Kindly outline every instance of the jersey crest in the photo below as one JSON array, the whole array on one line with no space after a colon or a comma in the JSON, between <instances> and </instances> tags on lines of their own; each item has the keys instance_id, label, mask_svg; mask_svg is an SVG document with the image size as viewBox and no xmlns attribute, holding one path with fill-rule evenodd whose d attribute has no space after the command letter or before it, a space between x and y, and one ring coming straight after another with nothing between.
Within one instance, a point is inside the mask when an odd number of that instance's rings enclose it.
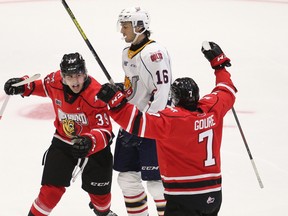
<instances>
[{"instance_id":1,"label":"jersey crest","mask_svg":"<svg viewBox=\"0 0 288 216\"><path fill-rule=\"evenodd\" d=\"M131 81L128 76L125 76L124 84L124 88L125 94L128 100L129 100L134 97L135 93L137 90L137 81L139 80L139 76L133 76Z\"/></svg>"},{"instance_id":2,"label":"jersey crest","mask_svg":"<svg viewBox=\"0 0 288 216\"><path fill-rule=\"evenodd\" d=\"M67 137L72 138L80 134L81 134L83 126L84 125L88 125L88 121L84 113L76 113L72 114L68 113L64 113L62 110L58 109L59 122L60 121L62 125L62 127L64 132Z\"/></svg>"},{"instance_id":3,"label":"jersey crest","mask_svg":"<svg viewBox=\"0 0 288 216\"><path fill-rule=\"evenodd\" d=\"M151 53L150 58L152 62L161 62L159 61L163 60L163 55L160 50L154 53Z\"/></svg>"}]
</instances>

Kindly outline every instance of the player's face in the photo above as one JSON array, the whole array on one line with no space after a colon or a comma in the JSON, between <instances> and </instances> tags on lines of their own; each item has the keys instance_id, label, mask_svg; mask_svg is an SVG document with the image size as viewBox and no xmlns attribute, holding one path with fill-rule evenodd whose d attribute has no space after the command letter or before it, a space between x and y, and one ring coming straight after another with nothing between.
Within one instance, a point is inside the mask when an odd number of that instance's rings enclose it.
<instances>
[{"instance_id":1,"label":"player's face","mask_svg":"<svg viewBox=\"0 0 288 216\"><path fill-rule=\"evenodd\" d=\"M122 33L123 37L125 40L125 42L129 43L133 42L134 39L136 35L133 30L132 23L130 22L122 22L121 25L121 30L120 32Z\"/></svg>"},{"instance_id":2,"label":"player's face","mask_svg":"<svg viewBox=\"0 0 288 216\"><path fill-rule=\"evenodd\" d=\"M63 78L63 82L70 87L71 90L75 93L79 93L82 89L87 75L82 73L77 73L79 74L65 75Z\"/></svg>"}]
</instances>

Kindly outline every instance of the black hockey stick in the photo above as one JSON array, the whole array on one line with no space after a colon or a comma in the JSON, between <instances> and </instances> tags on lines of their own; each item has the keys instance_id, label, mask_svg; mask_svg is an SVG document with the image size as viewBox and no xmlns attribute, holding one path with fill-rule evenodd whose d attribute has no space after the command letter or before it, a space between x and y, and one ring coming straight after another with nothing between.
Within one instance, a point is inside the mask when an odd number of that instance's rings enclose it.
<instances>
[{"instance_id":1,"label":"black hockey stick","mask_svg":"<svg viewBox=\"0 0 288 216\"><path fill-rule=\"evenodd\" d=\"M259 184L260 186L260 188L264 188L264 186L261 179L257 169L256 166L256 165L253 158L247 142L241 126L235 110L233 106L232 108L232 111L237 124L241 135L243 140L248 154L253 167L255 173Z\"/></svg>"},{"instance_id":2,"label":"black hockey stick","mask_svg":"<svg viewBox=\"0 0 288 216\"><path fill-rule=\"evenodd\" d=\"M76 19L74 15L68 5L65 0L62 0L62 3L69 15L72 20L77 28L82 37L86 43L88 47L94 56L99 65L110 83L114 85L115 85L114 81L113 80L103 64L101 60L94 49L90 42L86 36L80 25Z\"/></svg>"}]
</instances>

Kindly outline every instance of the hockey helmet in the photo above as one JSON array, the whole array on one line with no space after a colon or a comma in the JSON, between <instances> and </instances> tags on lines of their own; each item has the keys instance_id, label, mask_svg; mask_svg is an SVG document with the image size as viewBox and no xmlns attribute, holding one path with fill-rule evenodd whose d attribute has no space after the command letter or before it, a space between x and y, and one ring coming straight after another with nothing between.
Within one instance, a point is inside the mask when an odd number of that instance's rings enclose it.
<instances>
[{"instance_id":1,"label":"hockey helmet","mask_svg":"<svg viewBox=\"0 0 288 216\"><path fill-rule=\"evenodd\" d=\"M87 74L87 70L86 68L85 61L81 55L77 52L75 53L65 54L62 59L60 65L62 76L75 74L84 73L82 74Z\"/></svg>"},{"instance_id":2,"label":"hockey helmet","mask_svg":"<svg viewBox=\"0 0 288 216\"><path fill-rule=\"evenodd\" d=\"M199 99L199 90L198 86L195 81L192 78L186 77L182 78L179 78L174 81L171 86L171 97L173 102L175 106L180 106L192 111L196 110L198 101Z\"/></svg>"},{"instance_id":3,"label":"hockey helmet","mask_svg":"<svg viewBox=\"0 0 288 216\"><path fill-rule=\"evenodd\" d=\"M122 10L118 17L118 25L119 25L124 22L131 22L135 34L140 34L144 33L147 30L149 30L150 22L150 17L148 13L144 10L143 10L139 7L130 7L132 8L127 8ZM137 27L140 27L142 31L137 33L135 32L135 28Z\"/></svg>"}]
</instances>

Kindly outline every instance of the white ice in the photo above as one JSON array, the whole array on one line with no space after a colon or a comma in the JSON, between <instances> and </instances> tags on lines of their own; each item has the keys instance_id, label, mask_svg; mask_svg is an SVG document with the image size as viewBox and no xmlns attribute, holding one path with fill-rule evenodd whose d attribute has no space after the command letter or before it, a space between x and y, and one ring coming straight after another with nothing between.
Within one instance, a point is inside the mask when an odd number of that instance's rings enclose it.
<instances>
[{"instance_id":1,"label":"white ice","mask_svg":"<svg viewBox=\"0 0 288 216\"><path fill-rule=\"evenodd\" d=\"M222 149L223 202L219 216L238 216L249 215L258 216L285 215L287 211L288 195L287 181L288 177L287 146L288 121L287 108L288 73L287 66L288 30L287 26L288 16L288 1L234 0L157 0L105 0L66 0L85 33L114 81L122 81L121 52L125 44L117 30L116 22L119 13L123 8L139 5L150 12L151 20L152 39L157 40L169 50L172 60L174 78L186 76L191 76L199 83L201 95L210 92L214 84L213 72L200 50L202 42L206 40L217 42L231 59L232 66L229 70L238 89L237 100L235 106L242 127L255 162L264 185L264 189L260 188L235 120L231 111L226 115ZM0 68L1 72L0 87L10 78L41 73L42 79L47 74L58 69L63 54L78 51L85 57L90 75L94 76L102 83L108 82L104 74L59 0L9 0L0 0ZM0 216L25 216L39 191L42 172L42 155L49 145L54 131L50 102L47 98L32 97L23 99L19 96L15 96L10 99L0 124L1 143L0 148ZM88 207L88 196L80 189L80 177L67 191L51 215L55 216L72 215L94 215ZM112 210L122 216L126 215L123 198L116 181L117 173L114 173L112 193ZM1 89L0 96L0 107L4 101L5 93ZM151 216L157 216L153 206L150 212ZM115 135L119 127L113 122Z\"/></svg>"}]
</instances>

